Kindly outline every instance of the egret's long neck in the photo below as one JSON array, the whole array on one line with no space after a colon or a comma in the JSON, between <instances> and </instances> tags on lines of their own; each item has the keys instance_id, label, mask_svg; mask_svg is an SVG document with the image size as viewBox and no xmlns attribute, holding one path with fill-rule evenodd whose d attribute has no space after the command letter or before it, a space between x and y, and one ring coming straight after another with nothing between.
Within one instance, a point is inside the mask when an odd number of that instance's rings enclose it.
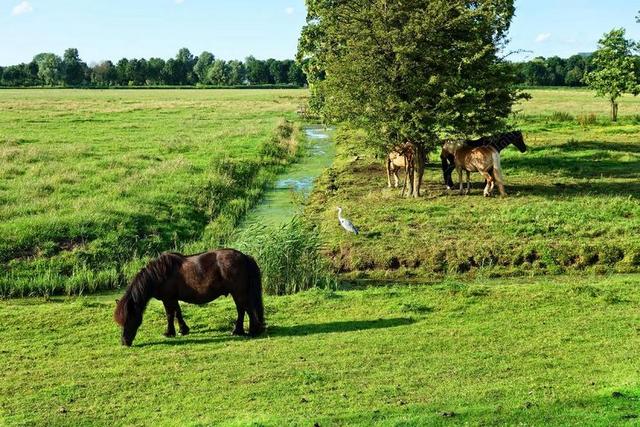
<instances>
[{"instance_id":1,"label":"egret's long neck","mask_svg":"<svg viewBox=\"0 0 640 427\"><path fill-rule=\"evenodd\" d=\"M340 208L338 208L338 216L339 220L340 220L344 219L342 217L342 209Z\"/></svg>"}]
</instances>

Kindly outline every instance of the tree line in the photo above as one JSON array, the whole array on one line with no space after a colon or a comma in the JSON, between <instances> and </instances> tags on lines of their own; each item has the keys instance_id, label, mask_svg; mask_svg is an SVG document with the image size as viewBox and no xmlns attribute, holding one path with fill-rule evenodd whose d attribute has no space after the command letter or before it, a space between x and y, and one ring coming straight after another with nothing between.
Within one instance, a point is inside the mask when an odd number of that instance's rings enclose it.
<instances>
[{"instance_id":1,"label":"tree line","mask_svg":"<svg viewBox=\"0 0 640 427\"><path fill-rule=\"evenodd\" d=\"M584 79L587 74L594 70L593 57L591 54L578 54L565 59L557 56L547 58L543 57L536 57L530 61L514 63L518 84L530 86L557 86L580 87L586 86Z\"/></svg>"},{"instance_id":2,"label":"tree line","mask_svg":"<svg viewBox=\"0 0 640 427\"><path fill-rule=\"evenodd\" d=\"M217 58L210 52L204 52L196 57L186 48L180 49L176 56L167 60L159 58L141 59L132 59L122 58L114 64L110 59L90 66L82 60L77 49L71 48L65 51L63 57L50 53L40 53L30 62L0 68L0 86L17 87L52 86L79 87L144 86L156 86L160 85L181 86L206 85L217 86L278 85L302 87L307 84L306 76L300 65L293 60L278 60L274 59L260 60L250 55L245 61L233 60L227 61Z\"/></svg>"}]
</instances>

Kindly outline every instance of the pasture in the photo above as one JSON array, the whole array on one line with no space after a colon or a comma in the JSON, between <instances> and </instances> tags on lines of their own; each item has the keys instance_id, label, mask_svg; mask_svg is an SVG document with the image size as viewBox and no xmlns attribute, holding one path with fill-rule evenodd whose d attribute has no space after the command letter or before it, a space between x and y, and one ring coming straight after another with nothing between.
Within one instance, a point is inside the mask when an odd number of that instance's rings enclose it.
<instances>
[{"instance_id":1,"label":"pasture","mask_svg":"<svg viewBox=\"0 0 640 427\"><path fill-rule=\"evenodd\" d=\"M504 150L502 164L509 198L482 198L482 178L476 173L472 177L475 183L470 196L462 197L457 191L447 192L442 183L439 153L433 153L425 177L426 186L424 198L418 201L399 198L400 190L388 189L383 159L364 148L364 137L360 133L344 129L337 134L339 156L333 168L324 175L307 208L328 246L326 250L336 269L349 277L378 279L439 277L455 275L511 276L584 272L637 272L640 268L640 148L640 99L626 96L621 103L619 124L611 124L608 118L608 103L585 90L530 90L533 99L519 106L512 119L514 126L523 130L530 151L522 155L513 146ZM360 227L361 234L357 239L341 233L334 206L344 207L346 217Z\"/></svg>"},{"instance_id":2,"label":"pasture","mask_svg":"<svg viewBox=\"0 0 640 427\"><path fill-rule=\"evenodd\" d=\"M387 189L383 161L363 147L362 134L344 129L337 131L337 160L320 180L305 207L305 218L317 227L323 251L344 280L338 291L316 289L287 296L265 296L266 335L256 340L230 336L236 314L232 300L223 298L205 306L181 305L192 334L174 339L164 338L165 316L161 303L152 299L132 349L120 347L120 330L112 318L119 287L154 253L174 249L188 253L213 248L233 234L247 211L259 201L265 188L294 156L269 146L281 118L292 118L306 91L0 91L0 268L0 342L0 424L17 425L314 425L572 424L577 425L637 425L640 390L638 381L640 248L640 153L640 101L626 97L620 106L621 122L612 126L607 120L608 105L585 91L532 90L533 97L512 119L524 132L531 150L523 155L512 148L503 151L508 198L483 199L479 177L470 197L445 192L435 154L426 177L426 196L418 200L400 199L399 190ZM244 250L281 252L289 261L289 246L300 243L289 235L274 233L274 238L245 242ZM336 206L362 230L360 236L347 235L338 224ZM264 268L277 271L281 266L276 262ZM33 294L45 297L5 298Z\"/></svg>"},{"instance_id":3,"label":"pasture","mask_svg":"<svg viewBox=\"0 0 640 427\"><path fill-rule=\"evenodd\" d=\"M246 211L255 204L281 164L290 160L287 154L266 150L281 119L293 117L306 92L293 90L208 91L178 90L139 91L1 90L0 98L0 296L86 292L120 287L148 257L167 250L196 251L221 244Z\"/></svg>"},{"instance_id":4,"label":"pasture","mask_svg":"<svg viewBox=\"0 0 640 427\"><path fill-rule=\"evenodd\" d=\"M152 300L133 349L119 346L119 330L111 317L117 295L0 300L2 318L0 360L0 424L19 425L305 425L444 425L469 423L473 425L634 425L638 422L640 393L637 349L640 345L638 305L640 301L637 275L609 277L456 281L410 286L405 283L333 292L314 290L291 296L264 298L269 328L265 337L253 340L230 336L236 312L231 299L221 299L207 306L182 305L192 334L170 340L161 336L166 322L161 303Z\"/></svg>"}]
</instances>

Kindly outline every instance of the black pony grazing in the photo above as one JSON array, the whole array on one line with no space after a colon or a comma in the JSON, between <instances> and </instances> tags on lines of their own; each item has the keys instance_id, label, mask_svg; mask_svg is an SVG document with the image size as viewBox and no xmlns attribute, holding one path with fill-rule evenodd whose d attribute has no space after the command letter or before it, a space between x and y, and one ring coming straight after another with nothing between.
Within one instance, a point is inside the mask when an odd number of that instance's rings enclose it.
<instances>
[{"instance_id":1,"label":"black pony grazing","mask_svg":"<svg viewBox=\"0 0 640 427\"><path fill-rule=\"evenodd\" d=\"M238 315L233 334L244 335L244 320L245 312L249 315L250 323L249 332L251 336L257 336L265 330L264 313L262 297L261 272L255 260L251 257L233 249L223 249L185 257L176 253L166 253L150 263L137 274L117 304L114 314L114 319L122 328L121 343L126 346L131 346L140 325L148 302L153 297L163 302L167 318L167 329L164 336L175 337L174 318L177 318L181 334L185 335L189 333L189 328L183 318L178 301L196 304L204 304L210 302L223 295L231 295L235 303Z\"/></svg>"},{"instance_id":2,"label":"black pony grazing","mask_svg":"<svg viewBox=\"0 0 640 427\"><path fill-rule=\"evenodd\" d=\"M527 147L525 143L523 135L521 131L512 132L483 137L479 139L475 140L447 141L444 144L441 153L442 168L444 181L448 189L454 188L454 184L452 178L452 173L455 168L455 151L459 148L463 146L474 148L489 146L493 147L500 152L505 148L512 144L522 153L527 152Z\"/></svg>"}]
</instances>

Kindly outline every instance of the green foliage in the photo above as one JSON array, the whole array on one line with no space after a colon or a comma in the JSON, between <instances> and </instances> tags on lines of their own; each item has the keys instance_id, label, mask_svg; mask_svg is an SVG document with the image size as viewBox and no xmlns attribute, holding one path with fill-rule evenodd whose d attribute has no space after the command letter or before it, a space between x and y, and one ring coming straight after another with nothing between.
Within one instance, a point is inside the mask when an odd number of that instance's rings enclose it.
<instances>
[{"instance_id":1,"label":"green foliage","mask_svg":"<svg viewBox=\"0 0 640 427\"><path fill-rule=\"evenodd\" d=\"M585 81L591 89L595 90L598 96L609 98L611 105L611 116L613 122L617 121L618 113L618 98L625 93L630 93L636 95L640 92L640 72L638 61L632 54L637 48L636 43L625 38L625 29L615 29L605 35L599 42L599 48L593 56L593 61L594 70L586 75Z\"/></svg>"},{"instance_id":2,"label":"green foliage","mask_svg":"<svg viewBox=\"0 0 640 427\"><path fill-rule=\"evenodd\" d=\"M326 73L325 79L314 84L324 100L322 111L327 120L344 121L368 130L370 144L387 148L405 142L412 142L421 153L435 149L439 134L459 135L484 134L503 127L513 104L518 98L513 67L499 58L499 53L505 44L514 9L513 0L487 0L471 3L459 0L389 2L385 0L345 2L309 0L307 25L301 36L299 58L307 59ZM418 176L423 173L423 165L418 161ZM413 195L419 195L419 177Z\"/></svg>"},{"instance_id":3,"label":"green foliage","mask_svg":"<svg viewBox=\"0 0 640 427\"><path fill-rule=\"evenodd\" d=\"M302 87L306 85L306 77L299 65L291 60L258 60L253 57L247 58L247 64L237 60L226 61L218 60L209 52L205 51L197 58L186 48L181 49L175 57L166 61L160 58L140 59L121 58L114 66L112 61L103 61L91 67L81 61L77 48L72 48L65 51L64 60L54 54L44 53L36 55L31 63L5 67L0 67L0 86L20 87L41 86L95 87L134 87L166 85L171 86L199 86L214 85L218 87L237 86L242 87L248 84L258 88L270 85ZM247 68L251 70L248 75Z\"/></svg>"},{"instance_id":4,"label":"green foliage","mask_svg":"<svg viewBox=\"0 0 640 427\"><path fill-rule=\"evenodd\" d=\"M314 288L334 288L337 282L335 277L331 273L326 259L321 256L322 242L317 232L300 218L295 218L277 229L256 225L247 227L235 242L234 246L255 257L263 273L263 289L267 294L276 295L287 295Z\"/></svg>"},{"instance_id":5,"label":"green foliage","mask_svg":"<svg viewBox=\"0 0 640 427\"><path fill-rule=\"evenodd\" d=\"M57 55L50 53L42 53L34 57L34 61L38 67L38 78L41 79L44 84L48 86L58 85L62 77L62 60Z\"/></svg>"}]
</instances>

